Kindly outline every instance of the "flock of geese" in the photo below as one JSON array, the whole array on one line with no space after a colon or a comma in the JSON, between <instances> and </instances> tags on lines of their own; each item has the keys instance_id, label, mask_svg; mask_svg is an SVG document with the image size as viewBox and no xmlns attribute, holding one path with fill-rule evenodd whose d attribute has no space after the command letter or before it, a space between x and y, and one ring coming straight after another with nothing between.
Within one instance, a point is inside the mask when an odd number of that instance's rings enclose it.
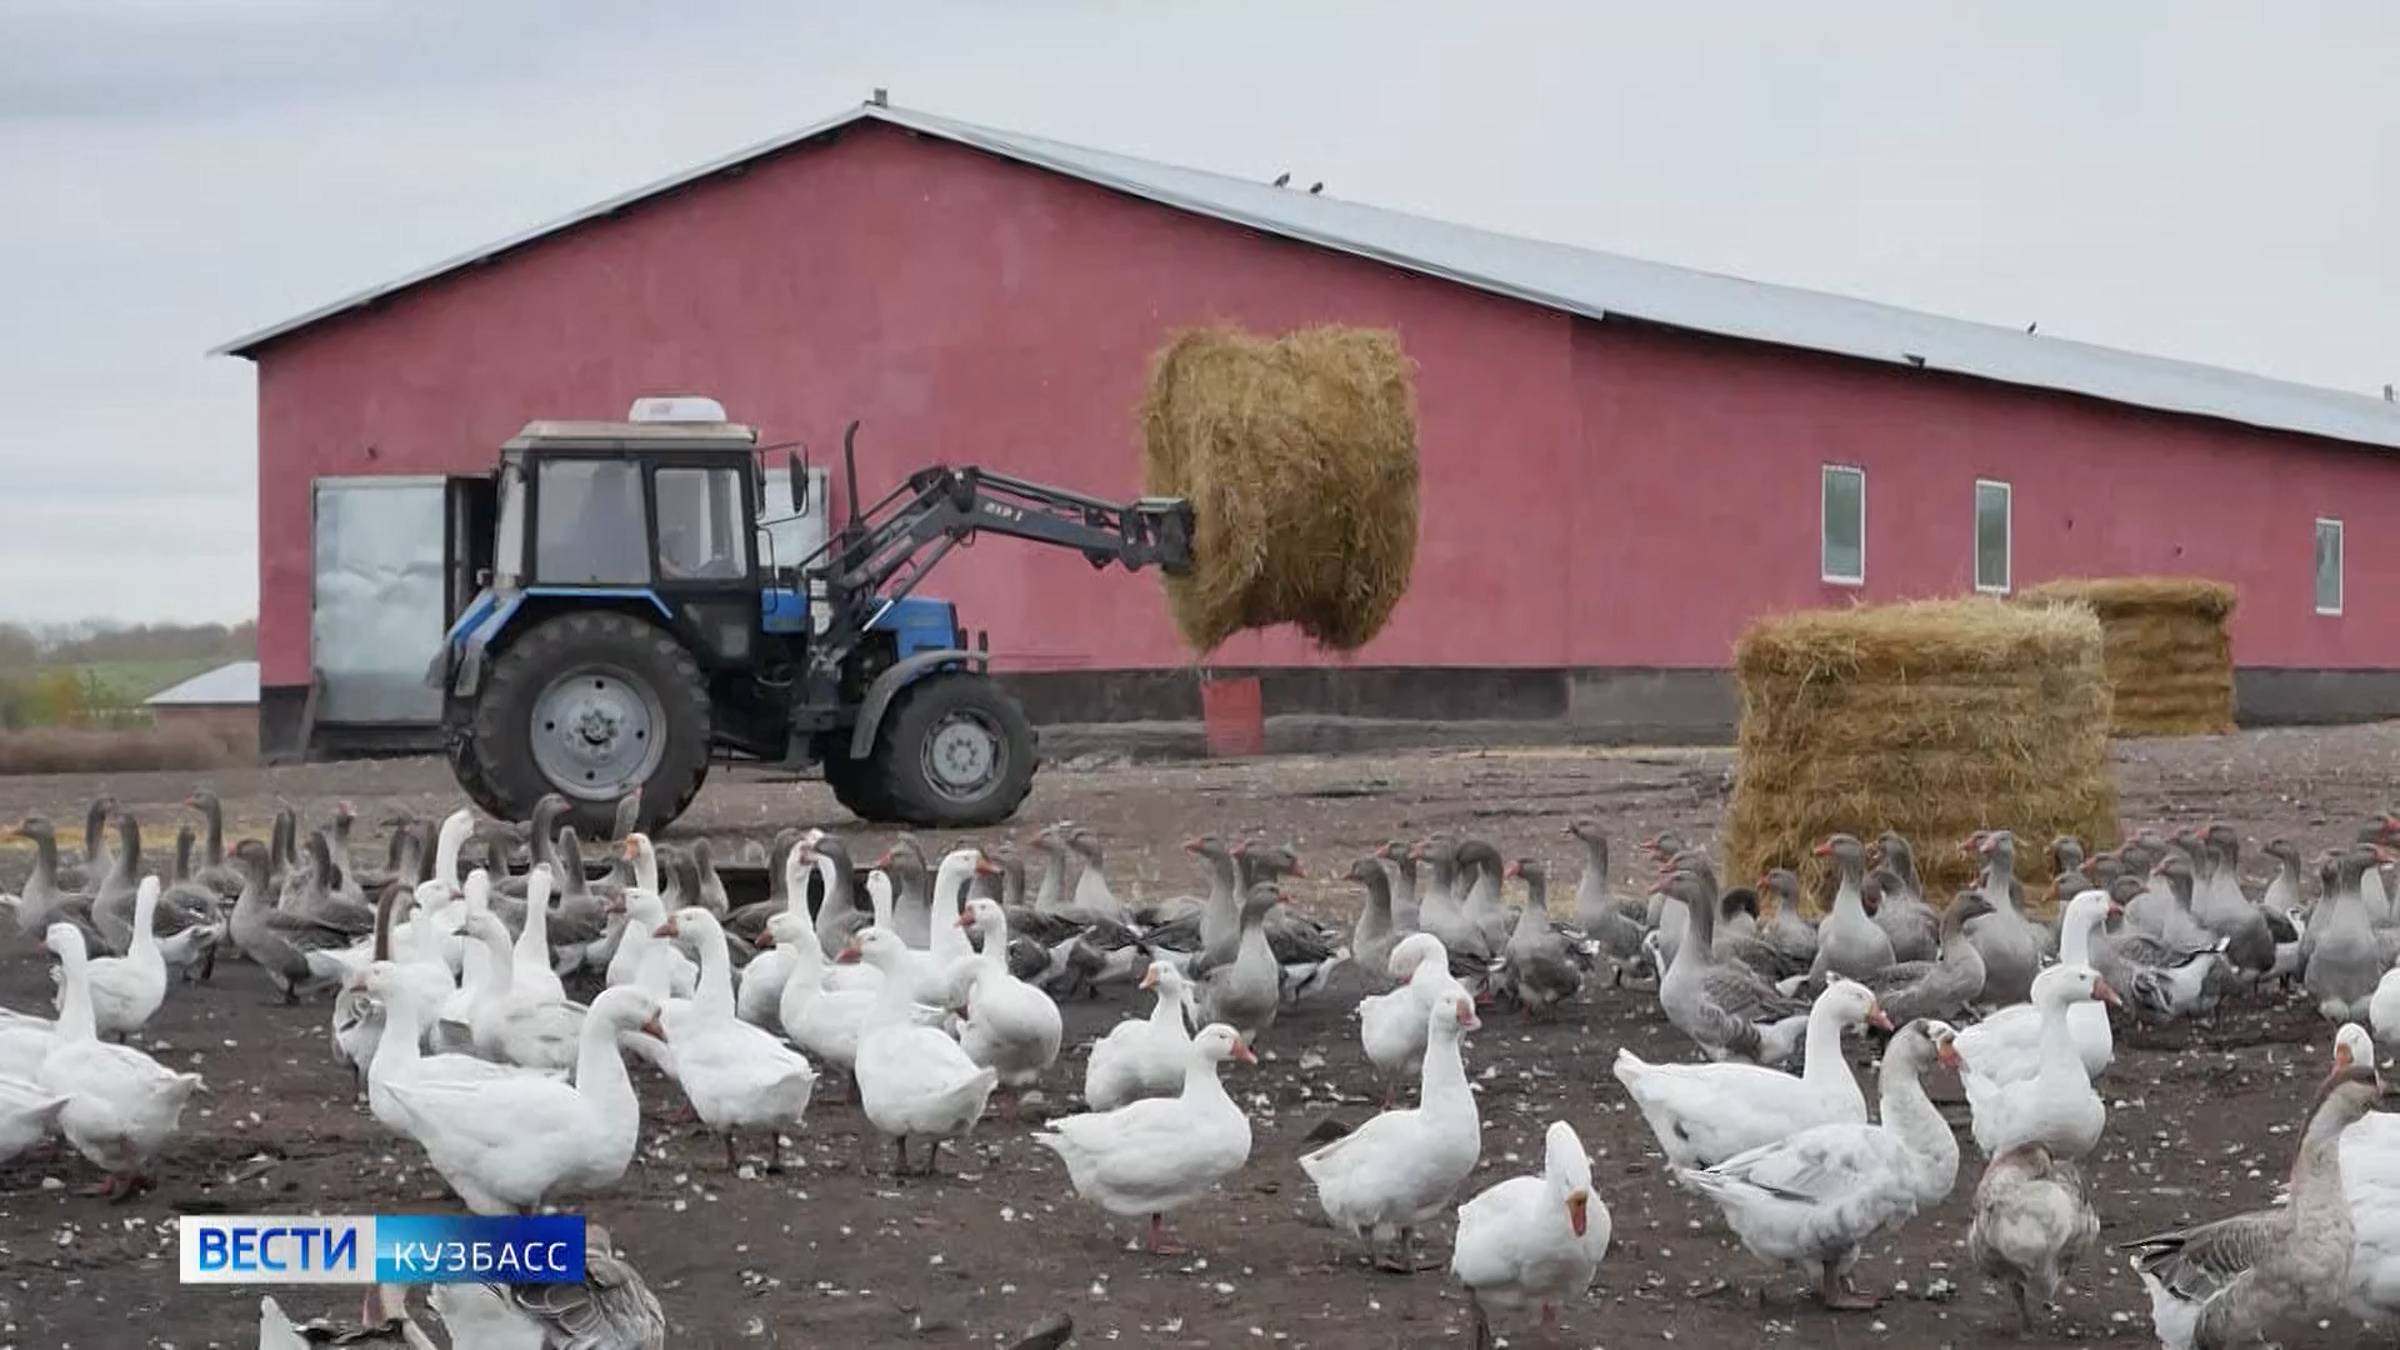
<instances>
[{"instance_id":1,"label":"flock of geese","mask_svg":"<svg viewBox=\"0 0 2400 1350\"><path fill-rule=\"evenodd\" d=\"M1851 1277L1860 1250L1953 1193L1961 1145L1922 1084L1937 1065L1960 1076L1983 1158L1967 1247L2028 1327L2098 1240L2094 1190L2079 1168L2107 1130L2096 1081L2115 1058L2108 1005L2149 1020L2210 1017L2223 1002L2295 989L2339 1028L2330 1070L2303 1126L2287 1204L2129 1243L2162 1345L2224 1346L2294 1315L2400 1316L2400 1117L2374 1114L2376 1047L2400 1041L2400 926L2386 851L2400 820L2382 820L2319 860L2313 901L2298 850L2273 840L2277 874L2257 899L2243 887L2235 831L2139 832L2112 852L2052 841L2054 925L2029 914L2006 830L1971 837L1981 880L1941 910L1927 903L1907 839L1825 839L1831 901L1812 922L1789 870L1725 889L1708 854L1668 835L1647 841L1656 882L1620 892L1596 824L1570 825L1587 858L1571 904L1552 908L1544 865L1450 834L1381 846L1343 874L1365 892L1353 927L1339 933L1283 905L1282 880L1306 874L1290 848L1204 835L1185 844L1209 877L1207 893L1132 906L1117 898L1096 833L1066 822L1033 835L1038 877L1008 848L928 853L905 835L864 869L835 835L787 830L762 851L770 896L733 906L709 841L664 848L632 828L633 802L596 868L553 797L521 828L456 813L432 827L396 821L380 869L357 861L350 808L305 834L287 809L268 840L226 846L219 802L196 792L165 879L144 868L139 825L104 799L89 811L81 858L65 860L50 822L26 819L33 874L5 906L57 959L54 1015L0 1008L0 1163L56 1133L105 1175L96 1194L135 1195L201 1084L129 1045L179 983L208 979L219 957L254 962L287 1001L330 990L329 1040L378 1124L415 1144L467 1209L505 1215L606 1194L627 1172L643 1124L631 1063L670 1079L736 1168L747 1135L777 1171L824 1074L836 1075L901 1172L927 1172L992 1109L1014 1121L1061 1058L1060 998L1123 985L1155 1000L1089 1045L1078 1114L1049 1116L1031 1137L1059 1159L1077 1196L1145 1226L1150 1251L1176 1251L1165 1220L1250 1161L1251 1125L1219 1073L1253 1061L1280 1011L1304 999L1354 996L1361 1053L1387 1086L1382 1111L1300 1159L1327 1220L1385 1270L1417 1272L1419 1230L1456 1211L1449 1271L1470 1299L1479 1347L1494 1343L1491 1310L1532 1304L1545 1322L1591 1287L1609 1247L1611 1219L1571 1122L1549 1124L1541 1169L1457 1200L1483 1149L1464 1041L1495 1006L1541 1018L1597 980L1653 982L1663 1016L1697 1051L1689 1062L1653 1064L1620 1049L1613 1071L1684 1187L1712 1202L1748 1251L1805 1274L1829 1309L1876 1307ZM662 1346L659 1303L595 1223L582 1287L448 1286L435 1301L454 1346ZM362 1314L387 1344L431 1347L399 1291L379 1290ZM1842 1054L1845 1033L1884 1037L1875 1116ZM259 1344L282 1350L311 1338L266 1299Z\"/></svg>"}]
</instances>

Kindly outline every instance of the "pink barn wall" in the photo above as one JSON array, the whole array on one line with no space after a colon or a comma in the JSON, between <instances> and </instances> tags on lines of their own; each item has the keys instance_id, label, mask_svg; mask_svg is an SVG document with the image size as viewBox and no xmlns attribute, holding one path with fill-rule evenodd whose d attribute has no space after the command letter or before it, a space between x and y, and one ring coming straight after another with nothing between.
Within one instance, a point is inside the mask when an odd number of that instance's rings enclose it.
<instances>
[{"instance_id":1,"label":"pink barn wall","mask_svg":"<svg viewBox=\"0 0 2400 1350\"><path fill-rule=\"evenodd\" d=\"M2373 581L2385 551L2367 522L2400 512L2400 477L2380 454L2055 395L1611 322L1595 324L1171 210L889 127L868 126L693 187L281 340L260 353L261 660L268 686L307 682L311 480L321 475L485 471L498 444L531 417L615 418L642 393L711 393L772 443L804 438L827 461L848 418L863 418L860 462L871 496L926 461L978 462L1090 492L1132 495L1140 486L1131 417L1150 354L1173 327L1221 318L1266 331L1325 321L1394 325L1419 366L1425 522L1414 588L1385 634L1350 661L1364 666L1721 667L1742 624L1770 609L1961 590L1969 579L1971 482L1984 475L2016 484L2018 584L2066 573L2201 572L2241 585L2236 657L2248 666L2400 667L2400 626ZM1075 557L995 539L945 565L928 589L958 601L1005 669L1160 669L1188 664L1149 579L1097 574ZM1816 581L1817 464L1830 459L1869 469L1868 585L1857 591ZM2349 615L2310 613L2311 521L2319 512L2349 519ZM1237 637L1215 659L1232 666L1323 664L1293 633Z\"/></svg>"},{"instance_id":2,"label":"pink barn wall","mask_svg":"<svg viewBox=\"0 0 2400 1350\"><path fill-rule=\"evenodd\" d=\"M2377 523L2400 513L2400 463L2381 452L2053 393L1628 324L1578 324L1574 344L1589 468L1580 490L1594 534L1579 558L1573 626L1640 647L1632 661L1590 656L1576 663L1720 667L1741 627L1757 615L1796 608L1966 593L1973 585L1973 491L1978 478L2012 484L2014 586L2066 576L2202 575L2235 582L2241 595L2232 631L2237 664L2254 667L2373 670L2400 667L2400 609L2386 593L2393 549ZM1820 467L1834 462L1867 471L1866 584L1826 584L1818 576ZM2314 609L2314 521L2320 516L2345 520L2345 614L2321 616Z\"/></svg>"}]
</instances>

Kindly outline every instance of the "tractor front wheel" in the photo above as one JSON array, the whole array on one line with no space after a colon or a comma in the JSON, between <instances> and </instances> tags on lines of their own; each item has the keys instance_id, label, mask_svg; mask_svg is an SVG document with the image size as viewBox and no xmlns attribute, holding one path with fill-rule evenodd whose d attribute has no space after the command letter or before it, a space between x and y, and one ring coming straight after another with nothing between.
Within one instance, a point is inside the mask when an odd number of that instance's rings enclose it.
<instances>
[{"instance_id":1,"label":"tractor front wheel","mask_svg":"<svg viewBox=\"0 0 2400 1350\"><path fill-rule=\"evenodd\" d=\"M570 822L591 837L609 837L619 799L636 787L643 793L639 828L653 832L683 813L708 774L713 719L706 680L690 653L665 630L626 614L601 611L557 615L517 635L492 665L466 729L468 745L452 754L454 766L471 756L496 815L522 821L544 793L558 792L570 802Z\"/></svg>"},{"instance_id":2,"label":"tractor front wheel","mask_svg":"<svg viewBox=\"0 0 2400 1350\"><path fill-rule=\"evenodd\" d=\"M1036 735L1020 706L985 675L955 669L928 675L905 688L879 727L873 768L894 817L907 823L930 828L980 828L1002 823L1015 813L1029 791L1037 763Z\"/></svg>"},{"instance_id":3,"label":"tractor front wheel","mask_svg":"<svg viewBox=\"0 0 2400 1350\"><path fill-rule=\"evenodd\" d=\"M853 759L846 754L846 745L827 754L821 762L826 783L841 806L862 820L871 823L889 823L897 820L878 762L873 758Z\"/></svg>"}]
</instances>

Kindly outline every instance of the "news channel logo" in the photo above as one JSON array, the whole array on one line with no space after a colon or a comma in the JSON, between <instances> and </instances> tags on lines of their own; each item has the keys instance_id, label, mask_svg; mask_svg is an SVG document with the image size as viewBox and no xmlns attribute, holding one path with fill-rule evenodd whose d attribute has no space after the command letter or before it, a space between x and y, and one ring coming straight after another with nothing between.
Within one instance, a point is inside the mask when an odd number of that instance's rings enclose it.
<instances>
[{"instance_id":1,"label":"news channel logo","mask_svg":"<svg viewBox=\"0 0 2400 1350\"><path fill-rule=\"evenodd\" d=\"M444 1215L185 1215L179 1217L180 1279L185 1284L420 1284L465 1283L530 1284L581 1283L585 1278L585 1220L580 1216L489 1217Z\"/></svg>"}]
</instances>

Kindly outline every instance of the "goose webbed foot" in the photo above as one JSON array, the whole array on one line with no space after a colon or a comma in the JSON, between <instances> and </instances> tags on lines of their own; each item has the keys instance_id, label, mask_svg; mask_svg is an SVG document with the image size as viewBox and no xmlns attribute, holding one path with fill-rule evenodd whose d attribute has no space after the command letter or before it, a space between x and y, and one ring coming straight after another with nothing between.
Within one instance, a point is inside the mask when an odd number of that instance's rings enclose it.
<instances>
[{"instance_id":1,"label":"goose webbed foot","mask_svg":"<svg viewBox=\"0 0 2400 1350\"><path fill-rule=\"evenodd\" d=\"M1872 1311L1880 1306L1880 1300L1857 1292L1846 1274L1838 1275L1829 1267L1820 1278L1819 1289L1820 1301L1826 1309L1837 1311Z\"/></svg>"},{"instance_id":2,"label":"goose webbed foot","mask_svg":"<svg viewBox=\"0 0 2400 1350\"><path fill-rule=\"evenodd\" d=\"M1155 1255L1182 1255L1188 1253L1188 1248L1170 1238L1166 1233L1163 1214L1154 1213L1150 1217L1146 1250Z\"/></svg>"},{"instance_id":3,"label":"goose webbed foot","mask_svg":"<svg viewBox=\"0 0 2400 1350\"><path fill-rule=\"evenodd\" d=\"M1496 1350L1497 1342L1491 1327L1487 1310L1473 1291L1469 1290L1468 1295L1474 1322L1474 1350Z\"/></svg>"}]
</instances>

